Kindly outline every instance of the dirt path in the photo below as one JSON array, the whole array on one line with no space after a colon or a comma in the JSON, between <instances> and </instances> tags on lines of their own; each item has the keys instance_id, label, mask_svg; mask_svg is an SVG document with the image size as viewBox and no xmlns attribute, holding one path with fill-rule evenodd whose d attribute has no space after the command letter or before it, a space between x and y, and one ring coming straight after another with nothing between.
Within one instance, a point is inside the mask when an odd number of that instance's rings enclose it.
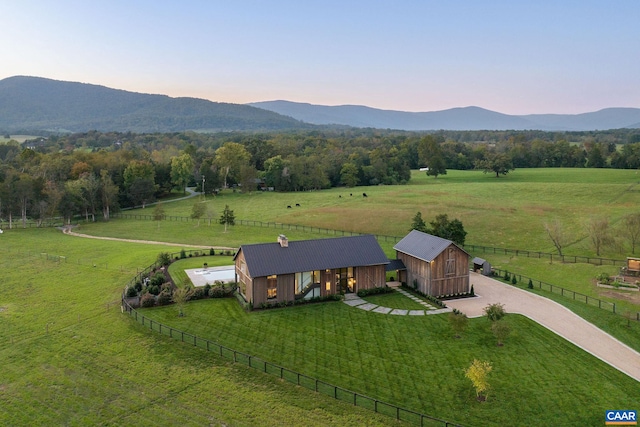
<instances>
[{"instance_id":1,"label":"dirt path","mask_svg":"<svg viewBox=\"0 0 640 427\"><path fill-rule=\"evenodd\" d=\"M124 242L136 243L171 246L178 247L201 249L231 250L235 252L236 248L234 248L223 246L207 246L184 244L178 243L164 242L144 240L128 239L108 237L96 236L89 235L77 233L72 231L66 226L63 230L64 234L77 237L89 238L103 240L119 241Z\"/></svg>"},{"instance_id":2,"label":"dirt path","mask_svg":"<svg viewBox=\"0 0 640 427\"><path fill-rule=\"evenodd\" d=\"M563 306L551 300L529 292L514 287L476 273L471 273L470 279L474 286L475 293L480 297L466 299L446 301L448 306L459 310L471 317L483 316L483 308L492 303L503 303L507 313L515 313L523 315L531 319L629 376L640 382L640 353L593 325Z\"/></svg>"}]
</instances>

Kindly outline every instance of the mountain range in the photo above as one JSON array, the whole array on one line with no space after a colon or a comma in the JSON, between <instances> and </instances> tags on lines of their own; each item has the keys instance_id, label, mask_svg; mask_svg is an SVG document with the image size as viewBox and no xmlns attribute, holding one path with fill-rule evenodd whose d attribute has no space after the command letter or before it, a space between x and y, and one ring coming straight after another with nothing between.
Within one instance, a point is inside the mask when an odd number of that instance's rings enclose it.
<instances>
[{"instance_id":1,"label":"mountain range","mask_svg":"<svg viewBox=\"0 0 640 427\"><path fill-rule=\"evenodd\" d=\"M246 104L218 103L202 99L184 97L174 98L164 95L136 93L91 84L53 80L39 77L15 76L0 80L0 133L10 133L47 131L54 132L82 132L91 130L147 133L151 132L208 131L278 131L313 128L318 125L391 129L411 131L446 130L525 130L571 131L602 130L624 128L640 128L640 108L609 108L595 112L572 115L560 114L508 115L476 107L468 107L429 112L409 112L386 110L354 105L326 106L284 101L269 101Z\"/></svg>"},{"instance_id":2,"label":"mountain range","mask_svg":"<svg viewBox=\"0 0 640 427\"><path fill-rule=\"evenodd\" d=\"M173 132L189 130L204 131L238 131L299 129L312 126L267 110L239 104L219 103L197 98L173 98L163 95L144 94L108 88L103 86L73 82L60 81L36 77L16 76L0 80L0 130L4 133L15 133L25 131L82 132L89 130L131 132Z\"/></svg>"},{"instance_id":3,"label":"mountain range","mask_svg":"<svg viewBox=\"0 0 640 427\"><path fill-rule=\"evenodd\" d=\"M440 111L426 112L408 112L378 109L355 105L326 106L286 101L267 101L248 104L253 106L266 109L308 123L320 125L343 125L361 127L399 129L411 131L430 130L533 130L560 131L582 131L627 128L640 128L640 108L609 108L598 111L581 114L553 114L509 115L477 107L454 108Z\"/></svg>"}]
</instances>

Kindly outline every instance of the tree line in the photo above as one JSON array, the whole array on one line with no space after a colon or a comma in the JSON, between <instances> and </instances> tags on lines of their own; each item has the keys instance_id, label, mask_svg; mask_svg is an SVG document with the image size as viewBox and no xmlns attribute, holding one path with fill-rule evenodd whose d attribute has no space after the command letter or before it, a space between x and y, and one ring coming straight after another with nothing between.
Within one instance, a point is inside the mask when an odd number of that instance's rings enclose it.
<instances>
[{"instance_id":1,"label":"tree line","mask_svg":"<svg viewBox=\"0 0 640 427\"><path fill-rule=\"evenodd\" d=\"M423 133L348 128L270 133L252 133L230 132L208 134L191 132L144 134L93 131L66 135L51 134L22 142L10 141L0 145L0 218L7 221L32 219L38 221L61 216L68 222L74 215L81 214L90 222L99 217L108 219L112 211L125 207L143 206L176 190L183 191L187 185L210 194L223 188L235 188L241 191L254 191L260 188L278 191L303 191L345 186L405 184L410 180L412 169L428 168L427 173L436 177L451 169L479 169L499 175L520 167L595 167L640 168L640 133L636 130L621 130L597 133L485 132L447 132Z\"/></svg>"}]
</instances>

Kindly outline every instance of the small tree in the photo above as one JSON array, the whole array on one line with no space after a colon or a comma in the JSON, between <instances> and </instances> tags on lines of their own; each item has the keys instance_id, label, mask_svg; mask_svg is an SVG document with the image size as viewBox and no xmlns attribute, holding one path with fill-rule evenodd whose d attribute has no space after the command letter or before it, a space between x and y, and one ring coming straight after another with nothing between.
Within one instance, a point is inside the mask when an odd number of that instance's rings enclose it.
<instances>
[{"instance_id":1,"label":"small tree","mask_svg":"<svg viewBox=\"0 0 640 427\"><path fill-rule=\"evenodd\" d=\"M191 218L193 219L197 219L198 223L197 224L198 227L200 223L200 219L205 215L207 208L205 204L201 202L196 202L192 207Z\"/></svg>"},{"instance_id":2,"label":"small tree","mask_svg":"<svg viewBox=\"0 0 640 427\"><path fill-rule=\"evenodd\" d=\"M492 365L487 361L482 361L475 359L467 370L465 370L465 375L472 383L475 389L478 402L479 401L485 401L488 396L489 385L487 376L492 370Z\"/></svg>"},{"instance_id":3,"label":"small tree","mask_svg":"<svg viewBox=\"0 0 640 427\"><path fill-rule=\"evenodd\" d=\"M553 222L544 224L544 227L549 237L556 248L560 256L563 255L562 251L563 247L567 244L568 239L566 233L565 233L561 223L557 220L553 221Z\"/></svg>"},{"instance_id":4,"label":"small tree","mask_svg":"<svg viewBox=\"0 0 640 427\"><path fill-rule=\"evenodd\" d=\"M157 221L157 226L159 230L160 225L160 221L164 219L165 213L164 207L162 203L158 202L155 206L153 212L153 217L154 221Z\"/></svg>"},{"instance_id":5,"label":"small tree","mask_svg":"<svg viewBox=\"0 0 640 427\"><path fill-rule=\"evenodd\" d=\"M173 293L172 300L178 308L180 317L184 317L184 306L191 296L193 292L193 288L190 286L185 286L175 290Z\"/></svg>"},{"instance_id":6,"label":"small tree","mask_svg":"<svg viewBox=\"0 0 640 427\"><path fill-rule=\"evenodd\" d=\"M227 225L235 225L235 220L234 211L229 209L229 205L225 205L225 208L219 220L220 224L224 224L225 228L224 231L227 232Z\"/></svg>"},{"instance_id":7,"label":"small tree","mask_svg":"<svg viewBox=\"0 0 640 427\"><path fill-rule=\"evenodd\" d=\"M495 303L487 306L483 310L488 320L494 322L498 321L504 317L506 313L504 309L504 305L500 303Z\"/></svg>"},{"instance_id":8,"label":"small tree","mask_svg":"<svg viewBox=\"0 0 640 427\"><path fill-rule=\"evenodd\" d=\"M529 289L533 289L534 287L532 280L533 279L529 279L528 286Z\"/></svg>"},{"instance_id":9,"label":"small tree","mask_svg":"<svg viewBox=\"0 0 640 427\"><path fill-rule=\"evenodd\" d=\"M517 283L516 275L514 273L511 278L511 283L514 285L518 284Z\"/></svg>"},{"instance_id":10,"label":"small tree","mask_svg":"<svg viewBox=\"0 0 640 427\"><path fill-rule=\"evenodd\" d=\"M454 312L449 313L448 319L452 329L453 329L456 338L461 338L461 334L465 331L468 325L468 320L467 316L463 313L454 311Z\"/></svg>"},{"instance_id":11,"label":"small tree","mask_svg":"<svg viewBox=\"0 0 640 427\"><path fill-rule=\"evenodd\" d=\"M502 321L494 321L491 328L493 333L497 340L497 346L503 346L504 341L508 336L510 332L510 329L508 325Z\"/></svg>"}]
</instances>

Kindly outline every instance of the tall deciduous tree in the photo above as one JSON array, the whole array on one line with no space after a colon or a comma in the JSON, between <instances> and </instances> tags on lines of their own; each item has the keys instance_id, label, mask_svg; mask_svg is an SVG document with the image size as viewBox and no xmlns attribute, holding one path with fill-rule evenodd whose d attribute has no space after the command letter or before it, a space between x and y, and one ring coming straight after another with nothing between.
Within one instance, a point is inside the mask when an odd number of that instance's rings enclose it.
<instances>
[{"instance_id":1,"label":"tall deciduous tree","mask_svg":"<svg viewBox=\"0 0 640 427\"><path fill-rule=\"evenodd\" d=\"M602 249L605 247L613 244L614 240L610 233L610 228L608 219L601 217L597 218L592 218L586 225L586 229L597 256L600 256Z\"/></svg>"},{"instance_id":2,"label":"tall deciduous tree","mask_svg":"<svg viewBox=\"0 0 640 427\"><path fill-rule=\"evenodd\" d=\"M157 227L159 230L160 226L160 221L164 220L165 214L164 205L160 202L158 202L155 206L153 212L153 217L154 221L157 221Z\"/></svg>"},{"instance_id":3,"label":"tall deciduous tree","mask_svg":"<svg viewBox=\"0 0 640 427\"><path fill-rule=\"evenodd\" d=\"M624 219L623 226L624 233L631 246L632 254L635 254L635 249L636 245L640 242L640 212L627 215Z\"/></svg>"},{"instance_id":4,"label":"tall deciduous tree","mask_svg":"<svg viewBox=\"0 0 640 427\"><path fill-rule=\"evenodd\" d=\"M438 175L443 175L447 173L446 168L446 163L444 159L442 149L440 143L443 142L441 137L435 137L432 135L427 135L421 139L418 148L418 152L420 163L428 168L427 173L428 176L434 176L436 179Z\"/></svg>"},{"instance_id":5,"label":"tall deciduous tree","mask_svg":"<svg viewBox=\"0 0 640 427\"><path fill-rule=\"evenodd\" d=\"M171 163L171 179L173 184L178 188L182 189L183 193L186 193L186 187L194 173L194 163L192 158L188 153L183 153L182 155L172 158Z\"/></svg>"},{"instance_id":6,"label":"tall deciduous tree","mask_svg":"<svg viewBox=\"0 0 640 427\"><path fill-rule=\"evenodd\" d=\"M229 181L238 182L240 173L242 167L249 164L251 157L251 155L242 144L232 142L228 142L216 150L215 156L215 162L222 174L225 188L227 188Z\"/></svg>"},{"instance_id":7,"label":"tall deciduous tree","mask_svg":"<svg viewBox=\"0 0 640 427\"><path fill-rule=\"evenodd\" d=\"M100 172L99 191L102 204L103 220L110 220L110 213L112 208L117 206L118 188L113 182L108 170L102 169Z\"/></svg>"},{"instance_id":8,"label":"tall deciduous tree","mask_svg":"<svg viewBox=\"0 0 640 427\"><path fill-rule=\"evenodd\" d=\"M485 173L495 173L497 178L501 175L505 175L514 170L513 162L511 158L508 154L500 153L487 153L484 160L476 160L474 163L475 168L481 170Z\"/></svg>"},{"instance_id":9,"label":"tall deciduous tree","mask_svg":"<svg viewBox=\"0 0 640 427\"><path fill-rule=\"evenodd\" d=\"M556 248L560 256L563 256L562 250L567 242L567 236L561 223L557 219L553 221L544 224L544 228L552 242Z\"/></svg>"},{"instance_id":10,"label":"tall deciduous tree","mask_svg":"<svg viewBox=\"0 0 640 427\"><path fill-rule=\"evenodd\" d=\"M341 182L348 187L355 187L358 183L358 167L352 163L348 162L344 163L341 169L340 176Z\"/></svg>"}]
</instances>

